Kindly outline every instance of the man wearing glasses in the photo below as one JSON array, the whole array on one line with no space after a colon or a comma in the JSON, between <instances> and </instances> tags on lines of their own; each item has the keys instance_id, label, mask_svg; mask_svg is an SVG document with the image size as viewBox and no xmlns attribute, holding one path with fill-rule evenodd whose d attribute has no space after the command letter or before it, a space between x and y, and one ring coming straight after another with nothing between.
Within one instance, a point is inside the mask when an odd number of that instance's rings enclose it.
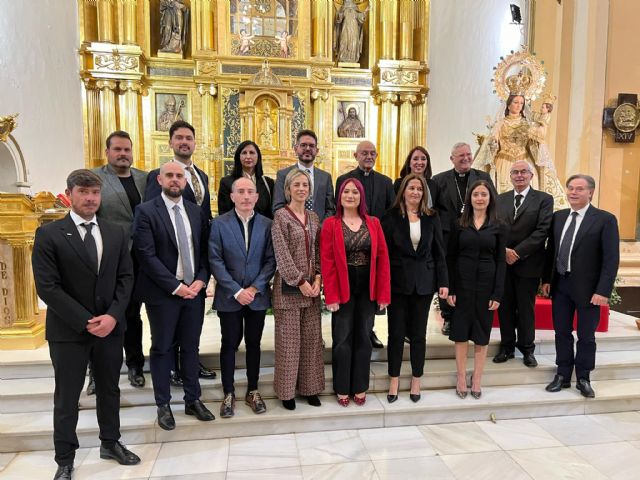
<instances>
[{"instance_id":1,"label":"man wearing glasses","mask_svg":"<svg viewBox=\"0 0 640 480\"><path fill-rule=\"evenodd\" d=\"M314 166L315 161L318 151L316 134L311 130L301 130L297 135L294 147L298 160L296 164L278 171L275 184L273 198L273 212L286 205L284 193L284 181L286 176L291 169L296 168L306 171L310 176L312 184L312 194L307 200L305 205L307 209L316 212L321 222L326 218L335 214L334 194L332 183L332 178L330 174Z\"/></svg>"}]
</instances>

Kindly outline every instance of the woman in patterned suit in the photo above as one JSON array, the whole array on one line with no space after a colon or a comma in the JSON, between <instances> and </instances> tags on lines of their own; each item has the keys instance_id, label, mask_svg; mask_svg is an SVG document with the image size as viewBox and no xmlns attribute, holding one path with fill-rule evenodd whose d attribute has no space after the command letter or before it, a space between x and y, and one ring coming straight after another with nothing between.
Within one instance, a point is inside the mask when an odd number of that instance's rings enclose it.
<instances>
[{"instance_id":1,"label":"woman in patterned suit","mask_svg":"<svg viewBox=\"0 0 640 480\"><path fill-rule=\"evenodd\" d=\"M273 245L277 263L277 269L274 281L273 306L275 321L275 372L274 385L275 393L288 411L296 408L295 397L296 389L313 406L320 406L319 394L324 390L324 368L321 329L320 288L321 283L318 246L319 238L319 219L313 211L305 210L305 202L311 191L309 174L301 170L293 168L287 175L284 182L284 193L288 204L275 212L272 228Z\"/></svg>"}]
</instances>

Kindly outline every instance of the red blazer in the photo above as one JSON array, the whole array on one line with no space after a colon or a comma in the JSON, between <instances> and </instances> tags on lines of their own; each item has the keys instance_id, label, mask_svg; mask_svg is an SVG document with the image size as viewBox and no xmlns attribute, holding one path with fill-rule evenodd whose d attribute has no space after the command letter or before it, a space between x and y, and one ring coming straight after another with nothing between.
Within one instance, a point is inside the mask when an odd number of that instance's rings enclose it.
<instances>
[{"instance_id":1,"label":"red blazer","mask_svg":"<svg viewBox=\"0 0 640 480\"><path fill-rule=\"evenodd\" d=\"M322 225L320 243L320 257L326 305L335 303L342 304L347 303L350 297L350 292L344 238L342 230L341 219L333 216L326 219ZM365 220L371 239L370 284L370 299L379 303L390 304L390 267L387 247L384 235L379 220L375 217L366 215Z\"/></svg>"}]
</instances>

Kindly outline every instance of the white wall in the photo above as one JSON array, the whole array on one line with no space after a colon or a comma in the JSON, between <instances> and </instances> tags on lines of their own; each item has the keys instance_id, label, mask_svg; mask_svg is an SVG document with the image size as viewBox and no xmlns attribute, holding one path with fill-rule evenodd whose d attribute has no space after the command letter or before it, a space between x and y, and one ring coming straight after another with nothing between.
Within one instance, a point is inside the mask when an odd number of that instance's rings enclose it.
<instances>
[{"instance_id":1,"label":"white wall","mask_svg":"<svg viewBox=\"0 0 640 480\"><path fill-rule=\"evenodd\" d=\"M521 0L431 0L430 31L429 78L427 146L430 153L434 174L452 167L449 158L451 146L460 141L469 142L474 152L477 145L472 132L486 133L486 116L495 116L499 106L499 98L493 94L492 78L493 68L499 61L499 56L506 56L512 50L517 51L521 43L521 28L511 24L510 3L520 4L525 24L525 6Z\"/></svg>"},{"instance_id":2,"label":"white wall","mask_svg":"<svg viewBox=\"0 0 640 480\"><path fill-rule=\"evenodd\" d=\"M77 0L0 0L0 116L19 112L18 126L13 133L25 157L32 193L47 190L56 194L64 191L66 176L72 169L84 167L83 150L82 102L77 49L79 42L77 22Z\"/></svg>"}]
</instances>

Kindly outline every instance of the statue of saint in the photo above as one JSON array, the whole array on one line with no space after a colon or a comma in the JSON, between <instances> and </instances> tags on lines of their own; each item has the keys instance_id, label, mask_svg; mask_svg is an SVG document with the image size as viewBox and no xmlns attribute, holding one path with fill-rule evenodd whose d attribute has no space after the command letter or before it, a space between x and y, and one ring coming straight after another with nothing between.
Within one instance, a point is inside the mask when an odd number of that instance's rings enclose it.
<instances>
[{"instance_id":1,"label":"statue of saint","mask_svg":"<svg viewBox=\"0 0 640 480\"><path fill-rule=\"evenodd\" d=\"M269 104L266 100L263 103L263 119L262 128L259 137L260 145L263 149L268 150L275 148L273 143L274 135L277 131L277 130L271 117L271 110Z\"/></svg>"},{"instance_id":2,"label":"statue of saint","mask_svg":"<svg viewBox=\"0 0 640 480\"><path fill-rule=\"evenodd\" d=\"M187 39L189 20L189 8L182 2L185 0L160 0L160 52L178 53L182 55Z\"/></svg>"},{"instance_id":3,"label":"statue of saint","mask_svg":"<svg viewBox=\"0 0 640 480\"><path fill-rule=\"evenodd\" d=\"M353 0L345 0L341 8L336 11L334 26L334 52L338 62L353 63L358 63L361 57L363 42L363 25L365 21L369 6L361 13Z\"/></svg>"},{"instance_id":4,"label":"statue of saint","mask_svg":"<svg viewBox=\"0 0 640 480\"><path fill-rule=\"evenodd\" d=\"M176 121L180 120L184 120L181 112L184 107L184 101L181 101L180 106L176 110L176 99L173 95L169 95L166 99L164 103L164 109L160 115L158 119L158 130L163 131L169 131L172 124Z\"/></svg>"},{"instance_id":5,"label":"statue of saint","mask_svg":"<svg viewBox=\"0 0 640 480\"><path fill-rule=\"evenodd\" d=\"M347 115L338 127L337 130L338 137L347 138L361 138L365 137L364 127L359 118L357 110L354 106L349 106Z\"/></svg>"}]
</instances>

